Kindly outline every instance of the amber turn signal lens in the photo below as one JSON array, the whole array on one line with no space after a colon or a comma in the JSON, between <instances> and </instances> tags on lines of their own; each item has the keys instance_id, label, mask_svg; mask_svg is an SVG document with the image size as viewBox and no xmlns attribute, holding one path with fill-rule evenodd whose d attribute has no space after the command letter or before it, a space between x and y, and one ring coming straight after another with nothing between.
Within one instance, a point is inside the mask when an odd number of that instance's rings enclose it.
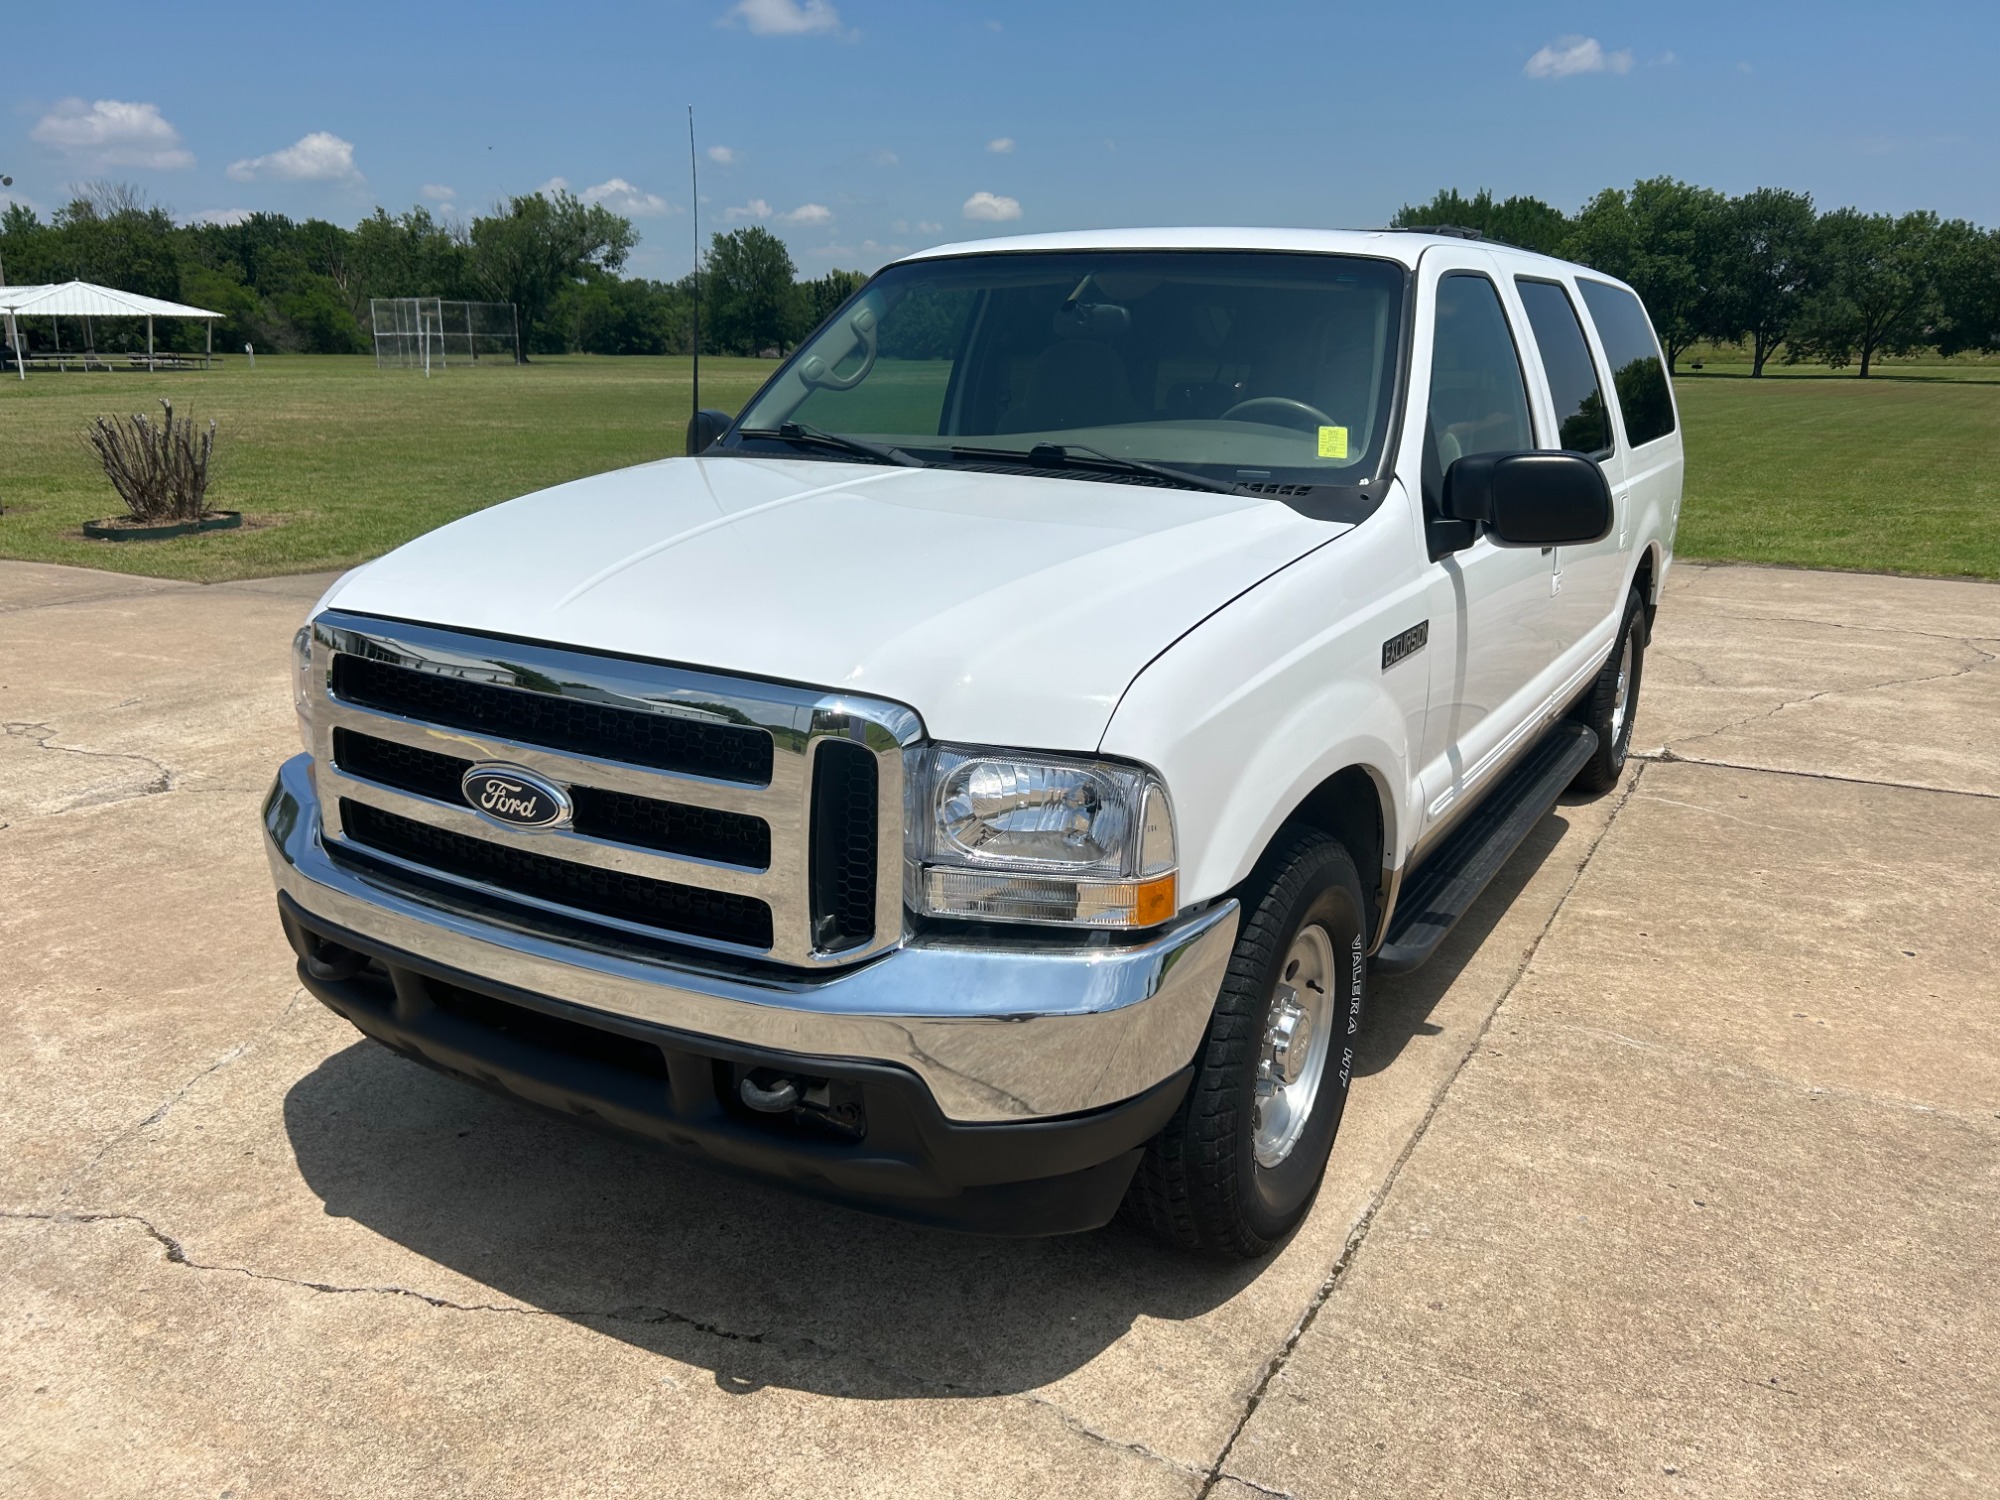
<instances>
[{"instance_id":1,"label":"amber turn signal lens","mask_svg":"<svg viewBox=\"0 0 2000 1500\"><path fill-rule=\"evenodd\" d=\"M1171 873L1140 883L1136 889L1132 925L1136 927L1149 927L1168 920L1177 910L1175 874Z\"/></svg>"}]
</instances>

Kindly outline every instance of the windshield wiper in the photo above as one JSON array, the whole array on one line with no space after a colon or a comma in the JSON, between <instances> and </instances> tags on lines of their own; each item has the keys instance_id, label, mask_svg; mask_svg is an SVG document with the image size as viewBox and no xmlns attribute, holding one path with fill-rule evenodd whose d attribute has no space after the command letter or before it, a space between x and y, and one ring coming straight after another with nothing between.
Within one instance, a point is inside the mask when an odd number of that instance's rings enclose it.
<instances>
[{"instance_id":1,"label":"windshield wiper","mask_svg":"<svg viewBox=\"0 0 2000 1500\"><path fill-rule=\"evenodd\" d=\"M898 448L870 443L788 420L775 429L740 429L737 436L832 449L879 462L910 467L927 467L926 462Z\"/></svg>"},{"instance_id":2,"label":"windshield wiper","mask_svg":"<svg viewBox=\"0 0 2000 1500\"><path fill-rule=\"evenodd\" d=\"M1211 478L1189 471L1108 454L1083 445L1037 444L1027 451L1006 449L954 446L950 451L956 457L1008 460L1043 467L1071 468L1141 475L1160 479L1177 487L1194 488L1229 494L1239 493L1236 484Z\"/></svg>"}]
</instances>

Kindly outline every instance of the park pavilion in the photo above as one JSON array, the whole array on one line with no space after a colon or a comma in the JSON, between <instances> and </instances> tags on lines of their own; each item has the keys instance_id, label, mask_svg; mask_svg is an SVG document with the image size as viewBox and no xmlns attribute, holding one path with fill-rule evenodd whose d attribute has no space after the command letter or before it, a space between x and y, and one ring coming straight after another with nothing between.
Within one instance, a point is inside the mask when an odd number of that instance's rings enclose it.
<instances>
[{"instance_id":1,"label":"park pavilion","mask_svg":"<svg viewBox=\"0 0 2000 1500\"><path fill-rule=\"evenodd\" d=\"M70 362L110 369L113 363L88 347L80 354L61 353L61 319L83 320L87 345L95 343L88 334L91 320L105 318L144 318L147 326L146 353L124 356L132 367L153 370L165 365L182 366L193 363L192 355L175 353L157 354L154 347L155 319L205 320L206 343L201 358L204 369L212 360L213 326L221 313L76 280L64 283L26 286L0 286L0 316L4 316L17 370L24 380L28 363L52 364L65 369ZM21 320L50 318L55 354L26 357L20 335Z\"/></svg>"}]
</instances>

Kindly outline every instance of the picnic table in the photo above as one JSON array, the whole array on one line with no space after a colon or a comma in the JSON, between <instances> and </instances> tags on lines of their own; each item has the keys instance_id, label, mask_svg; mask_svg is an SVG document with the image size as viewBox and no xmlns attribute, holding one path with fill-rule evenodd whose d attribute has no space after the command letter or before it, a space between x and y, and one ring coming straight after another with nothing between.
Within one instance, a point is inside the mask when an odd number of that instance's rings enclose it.
<instances>
[{"instance_id":1,"label":"picnic table","mask_svg":"<svg viewBox=\"0 0 2000 1500\"><path fill-rule=\"evenodd\" d=\"M158 351L150 356L142 352L132 353L101 354L95 351L60 351L51 353L28 353L20 360L29 369L52 369L63 372L73 369L93 371L180 369L204 368L222 361L223 355ZM18 368L13 350L0 351L0 369L12 370Z\"/></svg>"}]
</instances>

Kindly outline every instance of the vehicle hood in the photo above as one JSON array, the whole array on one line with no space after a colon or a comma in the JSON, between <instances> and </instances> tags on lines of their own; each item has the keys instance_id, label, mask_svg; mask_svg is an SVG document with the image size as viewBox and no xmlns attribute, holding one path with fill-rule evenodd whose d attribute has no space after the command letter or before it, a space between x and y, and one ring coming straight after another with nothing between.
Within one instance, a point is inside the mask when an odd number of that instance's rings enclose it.
<instances>
[{"instance_id":1,"label":"vehicle hood","mask_svg":"<svg viewBox=\"0 0 2000 1500\"><path fill-rule=\"evenodd\" d=\"M1271 499L1063 478L736 456L668 460L572 482L470 515L404 546L343 579L323 602L340 609L885 697L915 708L936 738L1072 750L1095 749L1123 690L1149 661L1194 624L1264 578L1350 527L1311 520Z\"/></svg>"}]
</instances>

